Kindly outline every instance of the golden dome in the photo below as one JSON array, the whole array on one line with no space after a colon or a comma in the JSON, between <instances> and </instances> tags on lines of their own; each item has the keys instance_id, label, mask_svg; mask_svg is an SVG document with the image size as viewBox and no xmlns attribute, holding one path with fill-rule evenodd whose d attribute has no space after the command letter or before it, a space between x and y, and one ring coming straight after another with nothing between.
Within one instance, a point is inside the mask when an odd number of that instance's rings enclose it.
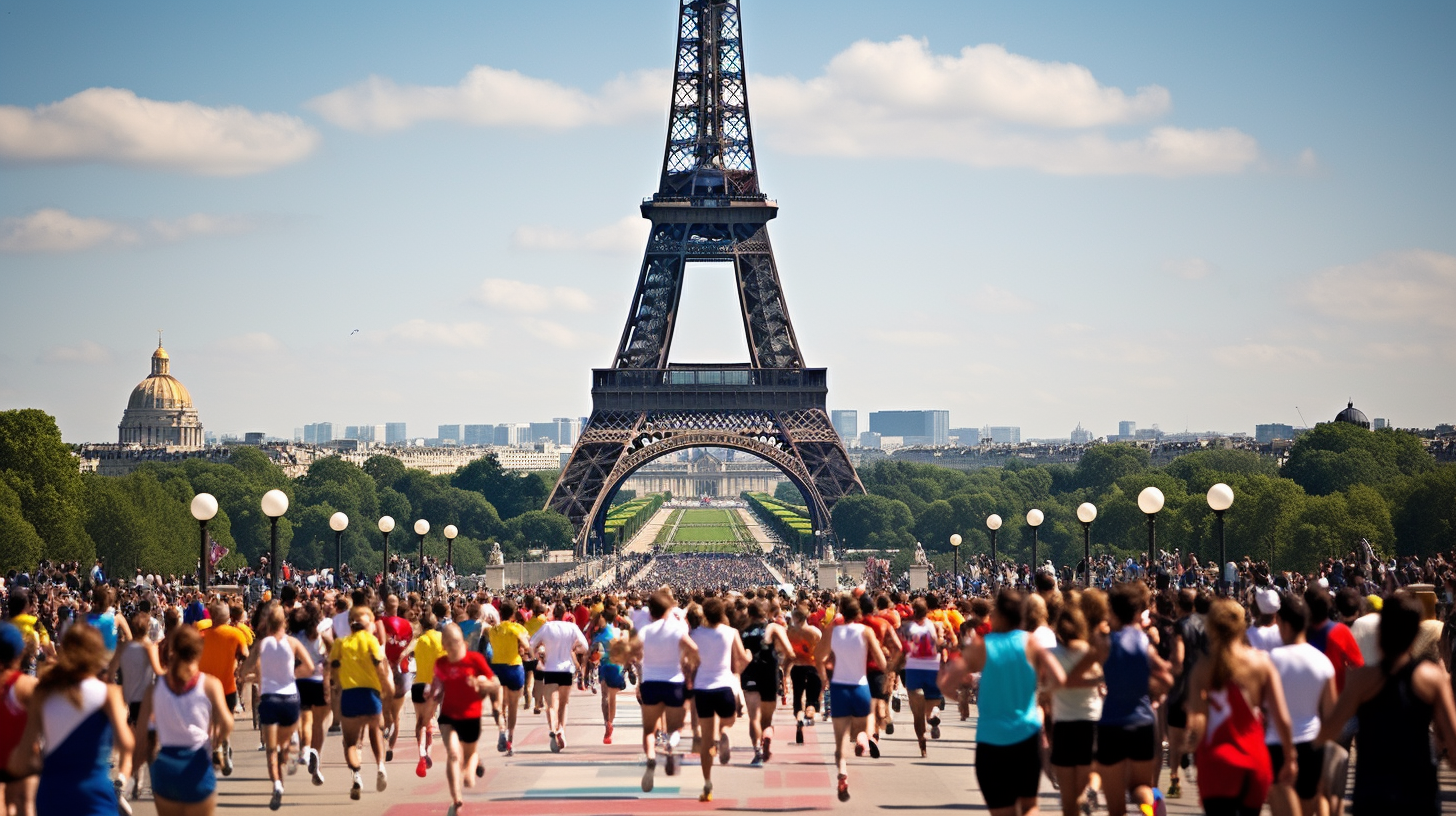
<instances>
[{"instance_id":1,"label":"golden dome","mask_svg":"<svg viewBox=\"0 0 1456 816\"><path fill-rule=\"evenodd\" d=\"M128 402L128 409L191 409L193 405L190 394L182 384L169 374L169 356L160 344L152 356L152 374L135 387Z\"/></svg>"}]
</instances>

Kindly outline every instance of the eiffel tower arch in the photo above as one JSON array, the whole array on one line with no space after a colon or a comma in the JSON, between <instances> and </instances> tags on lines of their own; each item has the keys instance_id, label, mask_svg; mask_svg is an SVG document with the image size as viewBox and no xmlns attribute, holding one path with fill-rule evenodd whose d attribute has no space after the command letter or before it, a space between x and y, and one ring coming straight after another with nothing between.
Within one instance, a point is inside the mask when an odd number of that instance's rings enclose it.
<instances>
[{"instance_id":1,"label":"eiffel tower arch","mask_svg":"<svg viewBox=\"0 0 1456 816\"><path fill-rule=\"evenodd\" d=\"M611 368L593 370L593 411L546 505L566 515L576 528L576 552L584 554L593 533L600 537L611 496L634 471L660 456L690 447L724 447L756 455L776 465L805 495L812 520L824 543L834 542L831 510L840 497L865 491L826 412L827 376L824 368L806 368L787 309L766 226L778 209L760 190L751 132L738 0L680 0L675 69L665 151L658 192L641 204L641 213L652 225L630 310ZM750 362L739 365L670 365L668 360L687 264L706 261L732 263Z\"/></svg>"}]
</instances>

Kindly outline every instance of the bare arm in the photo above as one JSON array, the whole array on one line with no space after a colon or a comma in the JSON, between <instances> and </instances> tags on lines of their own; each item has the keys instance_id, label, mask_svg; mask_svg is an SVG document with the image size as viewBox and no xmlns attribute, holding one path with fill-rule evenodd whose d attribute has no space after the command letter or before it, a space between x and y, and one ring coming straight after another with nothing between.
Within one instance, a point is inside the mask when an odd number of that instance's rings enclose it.
<instances>
[{"instance_id":1,"label":"bare arm","mask_svg":"<svg viewBox=\"0 0 1456 816\"><path fill-rule=\"evenodd\" d=\"M1316 742L1326 742L1338 738L1349 719L1354 716L1359 706L1379 692L1384 682L1384 677L1376 667L1348 671L1346 686L1337 699L1333 712L1327 719L1323 719L1320 733Z\"/></svg>"},{"instance_id":2,"label":"bare arm","mask_svg":"<svg viewBox=\"0 0 1456 816\"><path fill-rule=\"evenodd\" d=\"M731 666L734 673L741 673L751 661L751 656L743 645L741 638L741 634L735 629L733 643L731 647Z\"/></svg>"},{"instance_id":3,"label":"bare arm","mask_svg":"<svg viewBox=\"0 0 1456 816\"><path fill-rule=\"evenodd\" d=\"M301 644L294 638L290 637L289 639L295 660L294 678L310 678L314 669L313 660Z\"/></svg>"},{"instance_id":4,"label":"bare arm","mask_svg":"<svg viewBox=\"0 0 1456 816\"><path fill-rule=\"evenodd\" d=\"M885 652L872 628L866 627L861 631L862 638L865 643L868 655L873 662L883 670L888 670L888 663Z\"/></svg>"},{"instance_id":5,"label":"bare arm","mask_svg":"<svg viewBox=\"0 0 1456 816\"><path fill-rule=\"evenodd\" d=\"M212 705L211 731L212 744L215 749L228 739L232 731L234 723L233 713L227 705L221 682L211 675L203 675L202 680L205 692Z\"/></svg>"},{"instance_id":6,"label":"bare arm","mask_svg":"<svg viewBox=\"0 0 1456 816\"><path fill-rule=\"evenodd\" d=\"M116 753L116 765L117 777L123 780L130 776L133 754L136 744L131 729L127 724L128 708L123 696L122 690L119 686L111 685L107 687L108 695L105 705L107 715L113 730L113 742Z\"/></svg>"},{"instance_id":7,"label":"bare arm","mask_svg":"<svg viewBox=\"0 0 1456 816\"><path fill-rule=\"evenodd\" d=\"M1418 695L1432 706L1437 735L1446 752L1448 765L1456 768L1456 703L1453 703L1453 694L1449 676L1439 665L1428 663L1420 666L1415 673L1413 684Z\"/></svg>"}]
</instances>

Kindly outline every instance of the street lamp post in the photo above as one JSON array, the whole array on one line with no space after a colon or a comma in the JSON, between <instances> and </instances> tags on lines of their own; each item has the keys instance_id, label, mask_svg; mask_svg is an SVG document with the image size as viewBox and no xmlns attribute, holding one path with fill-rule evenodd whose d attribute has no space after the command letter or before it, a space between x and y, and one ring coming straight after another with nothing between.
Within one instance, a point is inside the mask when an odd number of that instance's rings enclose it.
<instances>
[{"instance_id":1,"label":"street lamp post","mask_svg":"<svg viewBox=\"0 0 1456 816\"><path fill-rule=\"evenodd\" d=\"M388 547L389 534L394 529L395 525L394 519L389 516L384 516L379 519L378 527L382 534L383 538L383 558L382 581L385 585L387 590L389 578L388 558L389 554Z\"/></svg>"},{"instance_id":2,"label":"street lamp post","mask_svg":"<svg viewBox=\"0 0 1456 816\"><path fill-rule=\"evenodd\" d=\"M823 530L814 530L815 542L815 548L814 559L822 559L823 555Z\"/></svg>"},{"instance_id":3,"label":"street lamp post","mask_svg":"<svg viewBox=\"0 0 1456 816\"><path fill-rule=\"evenodd\" d=\"M330 517L329 524L336 537L335 581L336 585L340 580L342 568L342 536L349 523L348 516L342 512L336 512Z\"/></svg>"},{"instance_id":4,"label":"street lamp post","mask_svg":"<svg viewBox=\"0 0 1456 816\"><path fill-rule=\"evenodd\" d=\"M1000 574L999 565L997 559L997 553L996 544L997 532L1002 525L1002 518L997 514L990 514L986 520L986 525L989 531L990 545L990 551L994 576L999 584Z\"/></svg>"},{"instance_id":5,"label":"street lamp post","mask_svg":"<svg viewBox=\"0 0 1456 816\"><path fill-rule=\"evenodd\" d=\"M419 558L419 562L417 582L417 587L422 586L423 577L425 569L425 562L424 543L426 534L429 532L430 526L428 520L420 519L414 523L413 528L418 537Z\"/></svg>"},{"instance_id":6,"label":"street lamp post","mask_svg":"<svg viewBox=\"0 0 1456 816\"><path fill-rule=\"evenodd\" d=\"M1044 513L1038 509L1031 509L1026 516L1026 521L1033 531L1033 538L1031 554L1032 580L1039 569L1038 555L1039 533L1039 528L1044 520Z\"/></svg>"},{"instance_id":7,"label":"street lamp post","mask_svg":"<svg viewBox=\"0 0 1456 816\"><path fill-rule=\"evenodd\" d=\"M447 567L453 568L453 542L458 535L458 529L454 524L445 526L443 532L447 542Z\"/></svg>"},{"instance_id":8,"label":"street lamp post","mask_svg":"<svg viewBox=\"0 0 1456 816\"><path fill-rule=\"evenodd\" d=\"M191 502L190 509L192 515L200 523L200 537L199 590L205 601L209 574L211 558L207 531L208 521L215 517L218 510L218 503L215 497L208 493L198 493Z\"/></svg>"},{"instance_id":9,"label":"street lamp post","mask_svg":"<svg viewBox=\"0 0 1456 816\"><path fill-rule=\"evenodd\" d=\"M1229 588L1225 579L1225 565L1227 561L1225 535L1224 512L1230 508L1234 500L1234 493L1231 487L1224 483L1216 483L1207 491L1207 501L1209 506L1215 513L1220 556L1218 570L1220 594L1224 595L1228 593Z\"/></svg>"},{"instance_id":10,"label":"street lamp post","mask_svg":"<svg viewBox=\"0 0 1456 816\"><path fill-rule=\"evenodd\" d=\"M1146 515L1148 524L1148 574L1149 580L1153 578L1156 561L1156 516L1164 506L1165 497L1160 489L1150 486L1143 489L1138 496L1138 507Z\"/></svg>"},{"instance_id":11,"label":"street lamp post","mask_svg":"<svg viewBox=\"0 0 1456 816\"><path fill-rule=\"evenodd\" d=\"M279 571L277 527L278 518L286 513L289 505L288 497L283 491L276 489L266 491L261 500L261 509L270 520L270 584L272 591L276 594L279 589Z\"/></svg>"},{"instance_id":12,"label":"street lamp post","mask_svg":"<svg viewBox=\"0 0 1456 816\"><path fill-rule=\"evenodd\" d=\"M1084 535L1084 587L1090 587L1091 564L1090 559L1090 528L1097 515L1097 508L1091 502L1084 502L1076 509L1077 516L1083 527Z\"/></svg>"},{"instance_id":13,"label":"street lamp post","mask_svg":"<svg viewBox=\"0 0 1456 816\"><path fill-rule=\"evenodd\" d=\"M962 536L958 534L952 534L949 538L949 542L953 550L953 579L956 585L956 589L959 590L959 567L958 554L959 548L962 542Z\"/></svg>"}]
</instances>

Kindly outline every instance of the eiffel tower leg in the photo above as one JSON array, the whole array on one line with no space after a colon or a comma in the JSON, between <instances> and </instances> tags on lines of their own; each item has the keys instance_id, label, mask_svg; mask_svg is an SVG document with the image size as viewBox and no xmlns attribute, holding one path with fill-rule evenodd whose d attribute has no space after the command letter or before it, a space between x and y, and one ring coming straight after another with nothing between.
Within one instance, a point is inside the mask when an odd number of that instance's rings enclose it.
<instances>
[{"instance_id":1,"label":"eiffel tower leg","mask_svg":"<svg viewBox=\"0 0 1456 816\"><path fill-rule=\"evenodd\" d=\"M770 244L766 225L760 225L750 237L737 243L734 258L742 315L754 366L765 368L797 368L802 366L799 348L788 313Z\"/></svg>"},{"instance_id":2,"label":"eiffel tower leg","mask_svg":"<svg viewBox=\"0 0 1456 816\"><path fill-rule=\"evenodd\" d=\"M564 468L546 506L568 517L576 531L574 547L576 558L584 557L593 526L599 522L600 505L608 499L609 478L615 471L643 418L642 414L594 411L575 446L571 457Z\"/></svg>"},{"instance_id":3,"label":"eiffel tower leg","mask_svg":"<svg viewBox=\"0 0 1456 816\"><path fill-rule=\"evenodd\" d=\"M658 369L666 367L682 286L685 261L683 242L686 231L686 224L658 223L653 226L626 325L620 341L614 366L620 368L639 368Z\"/></svg>"}]
</instances>

